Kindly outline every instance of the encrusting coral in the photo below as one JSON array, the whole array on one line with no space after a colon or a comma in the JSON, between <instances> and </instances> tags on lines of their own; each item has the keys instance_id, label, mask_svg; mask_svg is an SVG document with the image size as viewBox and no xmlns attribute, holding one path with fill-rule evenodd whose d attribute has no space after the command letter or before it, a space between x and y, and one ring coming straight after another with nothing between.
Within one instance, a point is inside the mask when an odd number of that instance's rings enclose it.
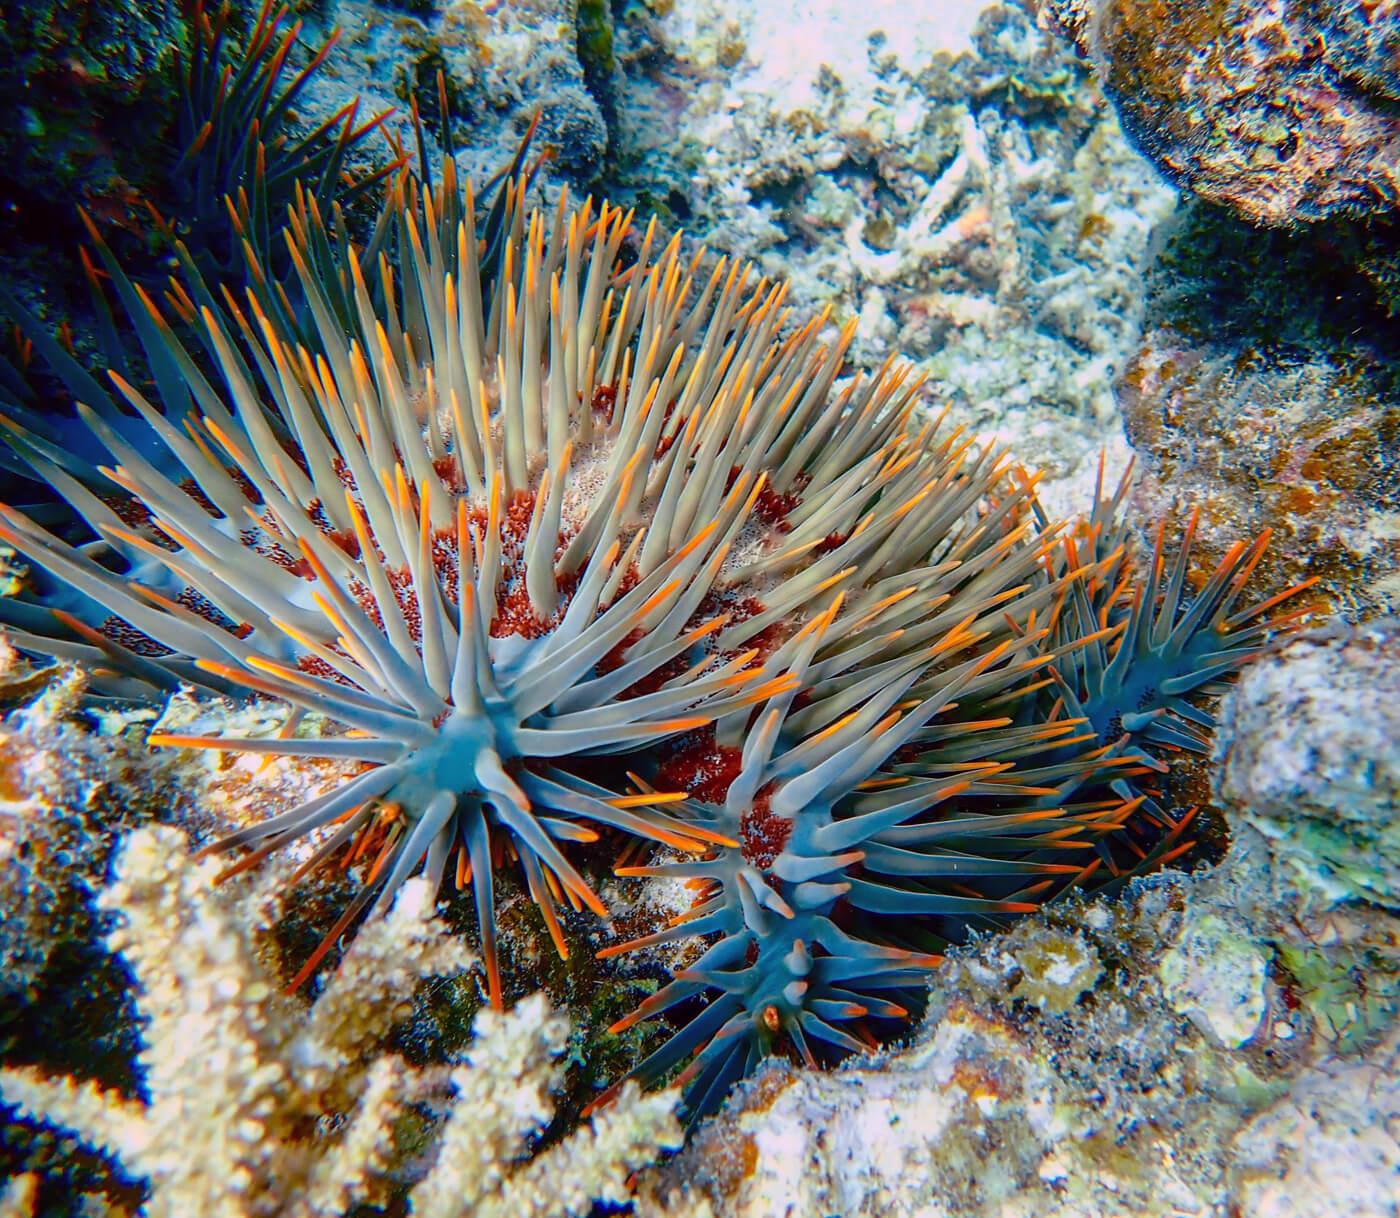
<instances>
[{"instance_id":1,"label":"encrusting coral","mask_svg":"<svg viewBox=\"0 0 1400 1218\"><path fill-rule=\"evenodd\" d=\"M482 1010L466 1060L449 1074L416 1068L380 1047L400 998L424 977L470 968L472 955L433 915L433 893L422 879L405 884L388 916L364 930L312 1007L279 994L276 981L259 964L242 918L211 888L216 866L190 862L178 831L159 829L132 833L119 857L114 881L98 903L120 917L108 943L130 966L139 986L138 1006L147 1021L141 1058L147 1100L132 1099L75 1079L52 1079L33 1069L0 1069L0 1096L32 1118L68 1128L150 1184L145 1214L218 1218L346 1215L358 1202L382 1200L397 1185L404 1154L397 1125L416 1107L449 1107L430 1165L409 1193L410 1212L417 1218L463 1215L586 1215L594 1199L623 1200L629 1173L680 1142L672 1092L643 1096L635 1087L612 1109L535 1159L514 1167L529 1139L551 1116L556 1057L563 1051L569 1025L538 994L505 1013Z\"/></svg>"},{"instance_id":2,"label":"encrusting coral","mask_svg":"<svg viewBox=\"0 0 1400 1218\"><path fill-rule=\"evenodd\" d=\"M1043 20L1061 29L1094 65L1127 131L1165 176L1258 225L1304 224L1340 214L1381 216L1393 212L1400 189L1395 166L1400 130L1393 109L1400 87L1394 56L1396 16L1388 3L1363 6L1319 0L1300 5L1266 0L1217 0L1200 5L1112 0L1053 0L1042 7Z\"/></svg>"}]
</instances>

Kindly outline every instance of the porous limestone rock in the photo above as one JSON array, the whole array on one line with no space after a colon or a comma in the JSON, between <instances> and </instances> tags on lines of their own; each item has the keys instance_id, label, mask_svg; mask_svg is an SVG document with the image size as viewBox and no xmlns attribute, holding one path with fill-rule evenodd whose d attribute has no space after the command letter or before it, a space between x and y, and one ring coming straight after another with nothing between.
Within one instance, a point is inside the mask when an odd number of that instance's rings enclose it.
<instances>
[{"instance_id":1,"label":"porous limestone rock","mask_svg":"<svg viewBox=\"0 0 1400 1218\"><path fill-rule=\"evenodd\" d=\"M1249 668L1224 705L1219 741L1221 797L1269 840L1271 848L1315 899L1328 903L1359 899L1400 907L1400 741L1400 621L1390 617L1350 628L1338 626L1296 638L1280 651Z\"/></svg>"}]
</instances>

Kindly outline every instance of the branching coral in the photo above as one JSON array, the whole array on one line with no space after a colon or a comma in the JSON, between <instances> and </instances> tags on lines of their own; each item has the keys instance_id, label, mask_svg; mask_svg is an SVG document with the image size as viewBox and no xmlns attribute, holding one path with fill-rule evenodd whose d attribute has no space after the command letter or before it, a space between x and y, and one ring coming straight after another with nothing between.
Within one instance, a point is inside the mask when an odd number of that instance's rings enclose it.
<instances>
[{"instance_id":1,"label":"branching coral","mask_svg":"<svg viewBox=\"0 0 1400 1218\"><path fill-rule=\"evenodd\" d=\"M634 1084L618 1104L520 1169L511 1171L510 1158L552 1115L548 1095L550 1060L563 1050L568 1022L546 1015L542 997L535 997L505 1017L488 1010L477 1016L480 1044L469 1053L471 1068L454 1070L455 1106L444 1128L435 1166L411 1194L412 1211L417 1218L453 1218L467 1212L479 1218L509 1218L514 1215L589 1214L595 1200L621 1204L629 1198L628 1173L650 1163L661 1149L674 1149L682 1139L673 1115L675 1093L641 1094ZM482 1128L499 1131L499 1143L482 1137Z\"/></svg>"},{"instance_id":2,"label":"branching coral","mask_svg":"<svg viewBox=\"0 0 1400 1218\"><path fill-rule=\"evenodd\" d=\"M133 833L120 857L115 881L99 902L122 917L108 944L125 957L140 987L139 1007L149 1021L141 1061L148 1100L128 1099L76 1079L51 1079L32 1069L0 1070L0 1095L29 1117L68 1127L149 1182L148 1215L250 1218L254 1215L340 1216L364 1200L382 1200L393 1189L402 1156L395 1128L414 1105L441 1099L441 1081L378 1049L400 994L425 975L465 969L472 958L432 915L432 894L421 880L404 886L390 916L365 931L311 1010L277 994L275 981L261 968L239 919L210 891L214 865L189 863L179 833L156 830ZM442 1129L436 1156L410 1197L416 1218L444 1218L471 1202L479 1214L581 1215L595 1198L621 1199L627 1174L678 1141L670 1095L630 1093L617 1110L522 1168L513 1166L528 1137L551 1116L552 1059L562 1050L568 1024L536 996L507 1014L481 1013L467 1064L452 1071L453 1107ZM567 1190L541 1186L556 1167L587 1162Z\"/></svg>"}]
</instances>

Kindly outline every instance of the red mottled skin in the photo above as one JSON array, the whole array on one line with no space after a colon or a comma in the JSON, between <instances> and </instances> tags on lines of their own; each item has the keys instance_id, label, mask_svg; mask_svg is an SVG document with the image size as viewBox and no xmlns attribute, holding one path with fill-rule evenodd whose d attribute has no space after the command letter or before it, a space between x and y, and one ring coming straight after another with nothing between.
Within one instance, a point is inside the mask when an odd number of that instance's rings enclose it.
<instances>
[{"instance_id":1,"label":"red mottled skin","mask_svg":"<svg viewBox=\"0 0 1400 1218\"><path fill-rule=\"evenodd\" d=\"M791 819L774 814L771 810L771 799L776 787L776 783L769 783L757 792L751 807L742 815L740 836L743 858L761 870L767 871L786 847L792 833L793 823Z\"/></svg>"},{"instance_id":2,"label":"red mottled skin","mask_svg":"<svg viewBox=\"0 0 1400 1218\"><path fill-rule=\"evenodd\" d=\"M713 725L708 725L690 733L663 747L664 757L658 769L658 786L664 790L685 790L697 799L709 803L722 804L730 786L741 770L742 755L740 749L716 745Z\"/></svg>"}]
</instances>

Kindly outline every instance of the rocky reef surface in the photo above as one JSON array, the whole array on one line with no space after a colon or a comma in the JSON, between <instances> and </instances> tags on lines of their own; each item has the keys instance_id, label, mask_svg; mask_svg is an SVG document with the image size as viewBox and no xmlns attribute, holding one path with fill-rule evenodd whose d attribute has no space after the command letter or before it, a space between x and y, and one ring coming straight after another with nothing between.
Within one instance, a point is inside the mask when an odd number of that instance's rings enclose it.
<instances>
[{"instance_id":1,"label":"rocky reef surface","mask_svg":"<svg viewBox=\"0 0 1400 1218\"><path fill-rule=\"evenodd\" d=\"M698 6L632 5L623 10L617 37L619 142L612 169L624 197L667 210L702 239L756 261L765 272L789 280L794 302L858 317L857 358L876 365L892 352L919 363L958 418L1007 442L1054 481L1073 477L1119 429L1111 383L1137 347L1155 229L1172 212L1176 194L1147 169L1125 140L1091 73L1022 6L937 3L802 6L798 37L786 8L743 0L706 0Z\"/></svg>"},{"instance_id":2,"label":"rocky reef surface","mask_svg":"<svg viewBox=\"0 0 1400 1218\"><path fill-rule=\"evenodd\" d=\"M1162 171L1203 198L1226 205L1250 221L1276 225L1312 221L1340 213L1385 215L1393 211L1400 195L1397 167L1400 131L1393 104L1400 96L1400 42L1393 6L1385 1L1360 5L1323 0L1287 3L1276 0L1215 0L1195 5L1129 0L1047 0L1046 13L1094 65L1137 143Z\"/></svg>"},{"instance_id":3,"label":"rocky reef surface","mask_svg":"<svg viewBox=\"0 0 1400 1218\"><path fill-rule=\"evenodd\" d=\"M368 113L418 102L432 143L450 122L461 168L477 181L505 162L536 111L550 157L539 190L601 191L789 282L798 311L858 319L856 363L910 357L960 419L1050 474L1042 489L1057 514L1087 508L1099 452L1141 472L1132 503L1142 529L1198 508L1207 552L1269 527L1274 584L1315 576L1332 620L1257 663L1224 702L1214 762L1191 773L1184 796L1209 805L1210 833L1186 867L1135 881L1114 897L1066 904L958 951L935 976L927 1016L910 1040L831 1074L771 1064L668 1160L640 1171L680 1142L669 1093L637 1095L591 1124L578 1115L599 1080L645 1045L599 1034L654 977L654 960L609 968L552 961L528 899L507 891L502 916L507 964L545 992L500 1017L484 1011L457 910L435 916L424 892L406 891L380 945L362 941L312 1007L288 1005L274 992L286 959L304 956L349 881L327 881L290 910L278 895L295 856L213 894L184 851L319 789L330 763L260 763L148 754L141 717L82 705L83 674L0 655L0 1049L5 1055L0 1214L375 1213L588 1214L595 1197L651 1215L998 1215L1393 1216L1400 1212L1400 776L1400 626L1400 345L1394 325L1394 6L1207 4L1175 40L1152 38L1164 6L951 3L777 4L762 0L332 3L304 6L308 32L341 25L341 41L300 100L299 120L313 127L357 96ZM139 108L168 93L170 52L189 37L180 11L53 3L31 32L5 10L0 102L10 116L6 267L11 286L54 324L85 319L44 251L79 230L38 214L56 197L129 225L152 153L125 137ZM1274 115L1226 108L1207 69L1248 17L1280 31L1258 86L1299 102ZM610 890L618 930L685 905L659 882L629 907ZM181 1090L192 1028L200 1058L227 1057L207 1088ZM1322 20L1327 53L1301 66L1282 53ZM275 713L227 707L218 712L242 730L278 731ZM1199 105L1232 140L1201 140L1186 119ZM1202 91L1132 88L1171 69ZM175 731L197 711L177 696L161 722ZM1184 201L1137 148L1198 198ZM379 143L358 150L370 167L391 156Z\"/></svg>"},{"instance_id":4,"label":"rocky reef surface","mask_svg":"<svg viewBox=\"0 0 1400 1218\"><path fill-rule=\"evenodd\" d=\"M1225 861L1206 874L1167 873L1135 885L1121 899L1059 906L1008 934L964 948L938 973L925 1026L907 1047L826 1075L775 1065L749 1083L679 1156L649 1176L639 1212L649 1214L985 1216L1237 1214L1256 1216L1393 1215L1400 1167L1397 1004L1400 1000L1400 922L1390 909L1328 896L1300 875L1301 827L1267 838L1244 819L1235 829ZM1224 737L1240 748L1243 713L1239 708Z\"/></svg>"}]
</instances>

